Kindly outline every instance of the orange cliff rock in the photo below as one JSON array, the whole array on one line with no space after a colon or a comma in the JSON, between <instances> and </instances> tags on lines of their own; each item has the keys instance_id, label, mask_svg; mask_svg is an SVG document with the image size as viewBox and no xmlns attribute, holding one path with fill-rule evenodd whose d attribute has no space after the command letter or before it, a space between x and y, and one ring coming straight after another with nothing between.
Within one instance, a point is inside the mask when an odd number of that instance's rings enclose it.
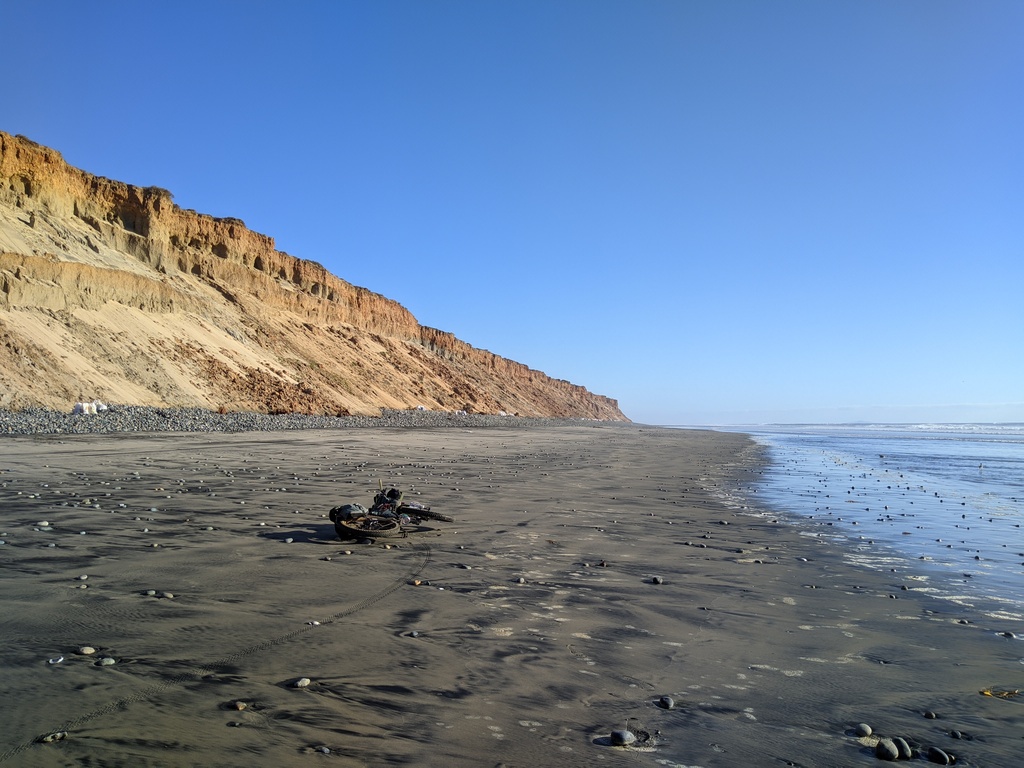
<instances>
[{"instance_id":1,"label":"orange cliff rock","mask_svg":"<svg viewBox=\"0 0 1024 768\"><path fill-rule=\"evenodd\" d=\"M248 230L240 219L220 219L179 208L165 189L138 187L92 175L68 165L57 151L0 131L0 409L39 406L66 410L74 401L98 399L125 404L327 414L375 414L382 408L411 408L613 420L625 420L615 401L464 343L451 334L423 326L400 304L337 278L320 265L275 250L273 238Z\"/></svg>"}]
</instances>

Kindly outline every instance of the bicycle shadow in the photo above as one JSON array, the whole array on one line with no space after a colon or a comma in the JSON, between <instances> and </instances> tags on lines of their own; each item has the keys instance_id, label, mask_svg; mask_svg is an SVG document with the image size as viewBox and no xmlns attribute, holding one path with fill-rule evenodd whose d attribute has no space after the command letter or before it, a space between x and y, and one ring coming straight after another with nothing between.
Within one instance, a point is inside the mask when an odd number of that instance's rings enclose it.
<instances>
[{"instance_id":1,"label":"bicycle shadow","mask_svg":"<svg viewBox=\"0 0 1024 768\"><path fill-rule=\"evenodd\" d=\"M325 544L336 544L339 540L333 524L328 523L323 525L315 524L302 528L297 528L289 530L277 529L261 533L263 538L290 543Z\"/></svg>"}]
</instances>

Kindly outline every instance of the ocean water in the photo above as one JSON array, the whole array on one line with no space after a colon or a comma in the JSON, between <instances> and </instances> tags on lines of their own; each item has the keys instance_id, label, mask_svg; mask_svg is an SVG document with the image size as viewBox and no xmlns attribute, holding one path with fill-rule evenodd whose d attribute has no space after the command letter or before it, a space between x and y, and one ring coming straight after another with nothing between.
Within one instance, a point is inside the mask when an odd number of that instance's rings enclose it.
<instances>
[{"instance_id":1,"label":"ocean water","mask_svg":"<svg viewBox=\"0 0 1024 768\"><path fill-rule=\"evenodd\" d=\"M851 559L873 568L895 570L937 596L1024 620L1024 424L868 424L749 427L740 429L768 447L772 463L761 482L743 490L750 500L804 526L810 535L826 535L841 541Z\"/></svg>"}]
</instances>

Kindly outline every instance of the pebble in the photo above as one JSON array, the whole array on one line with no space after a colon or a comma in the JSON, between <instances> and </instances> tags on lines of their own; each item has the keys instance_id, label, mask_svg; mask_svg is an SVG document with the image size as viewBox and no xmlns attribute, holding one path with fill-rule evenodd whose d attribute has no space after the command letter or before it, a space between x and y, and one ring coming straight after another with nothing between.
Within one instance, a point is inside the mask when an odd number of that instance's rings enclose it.
<instances>
[{"instance_id":1,"label":"pebble","mask_svg":"<svg viewBox=\"0 0 1024 768\"><path fill-rule=\"evenodd\" d=\"M39 408L28 408L18 411L0 410L0 434L16 435L63 434L94 434L136 432L237 432L324 429L380 428L385 427L464 428L468 426L526 427L544 423L569 426L581 424L582 419L542 419L476 414L459 415L437 411L410 411L382 409L380 416L354 416L340 417L292 414L276 415L240 412L223 414L200 408L162 408L112 404L105 412L87 416Z\"/></svg>"},{"instance_id":2,"label":"pebble","mask_svg":"<svg viewBox=\"0 0 1024 768\"><path fill-rule=\"evenodd\" d=\"M658 702L658 706L669 711L675 707L675 703L673 699L669 696L662 696Z\"/></svg>"},{"instance_id":3,"label":"pebble","mask_svg":"<svg viewBox=\"0 0 1024 768\"><path fill-rule=\"evenodd\" d=\"M901 737L893 737L892 740L898 750L900 759L905 759L910 760L913 756L913 752L907 741Z\"/></svg>"},{"instance_id":4,"label":"pebble","mask_svg":"<svg viewBox=\"0 0 1024 768\"><path fill-rule=\"evenodd\" d=\"M878 741L875 750L875 756L879 759L889 761L896 761L899 757L899 750L891 739L887 738L883 738Z\"/></svg>"},{"instance_id":5,"label":"pebble","mask_svg":"<svg viewBox=\"0 0 1024 768\"><path fill-rule=\"evenodd\" d=\"M611 732L610 737L611 744L617 746L624 746L632 744L636 742L636 737L634 733L628 730L622 729L624 730L616 730Z\"/></svg>"},{"instance_id":6,"label":"pebble","mask_svg":"<svg viewBox=\"0 0 1024 768\"><path fill-rule=\"evenodd\" d=\"M929 710L923 713L923 717L926 719L937 719L937 714L934 712Z\"/></svg>"},{"instance_id":7,"label":"pebble","mask_svg":"<svg viewBox=\"0 0 1024 768\"><path fill-rule=\"evenodd\" d=\"M102 666L110 666L116 664L116 660L110 657L102 657L97 663L97 665Z\"/></svg>"},{"instance_id":8,"label":"pebble","mask_svg":"<svg viewBox=\"0 0 1024 768\"><path fill-rule=\"evenodd\" d=\"M660 585L664 583L663 577L659 576L653 576L651 582L656 585Z\"/></svg>"},{"instance_id":9,"label":"pebble","mask_svg":"<svg viewBox=\"0 0 1024 768\"><path fill-rule=\"evenodd\" d=\"M83 646L78 649L78 653L82 655L91 655L96 653L96 648L89 646Z\"/></svg>"},{"instance_id":10,"label":"pebble","mask_svg":"<svg viewBox=\"0 0 1024 768\"><path fill-rule=\"evenodd\" d=\"M941 765L950 765L954 762L950 755L943 750L934 746L928 747L927 756L929 762Z\"/></svg>"},{"instance_id":11,"label":"pebble","mask_svg":"<svg viewBox=\"0 0 1024 768\"><path fill-rule=\"evenodd\" d=\"M59 656L48 659L48 664L52 665L61 663L65 660L63 656Z\"/></svg>"},{"instance_id":12,"label":"pebble","mask_svg":"<svg viewBox=\"0 0 1024 768\"><path fill-rule=\"evenodd\" d=\"M873 731L869 725L865 723L860 723L855 727L855 732L858 737L867 737L872 735Z\"/></svg>"},{"instance_id":13,"label":"pebble","mask_svg":"<svg viewBox=\"0 0 1024 768\"><path fill-rule=\"evenodd\" d=\"M308 687L311 683L310 678L306 677L301 677L294 681L292 685L296 688L301 688Z\"/></svg>"},{"instance_id":14,"label":"pebble","mask_svg":"<svg viewBox=\"0 0 1024 768\"><path fill-rule=\"evenodd\" d=\"M49 733L39 738L40 743L50 743L63 740L68 737L68 732L64 731L59 731L57 732Z\"/></svg>"}]
</instances>

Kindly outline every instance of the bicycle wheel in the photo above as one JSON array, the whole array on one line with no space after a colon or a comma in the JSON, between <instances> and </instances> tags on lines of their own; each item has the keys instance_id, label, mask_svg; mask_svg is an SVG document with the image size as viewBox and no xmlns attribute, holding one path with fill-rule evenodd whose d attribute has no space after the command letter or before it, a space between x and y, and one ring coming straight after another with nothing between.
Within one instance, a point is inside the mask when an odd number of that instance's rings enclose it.
<instances>
[{"instance_id":1,"label":"bicycle wheel","mask_svg":"<svg viewBox=\"0 0 1024 768\"><path fill-rule=\"evenodd\" d=\"M407 511L407 514L425 519L434 520L444 522L454 522L454 518L428 509L411 509Z\"/></svg>"},{"instance_id":2,"label":"bicycle wheel","mask_svg":"<svg viewBox=\"0 0 1024 768\"><path fill-rule=\"evenodd\" d=\"M366 515L346 520L339 519L335 521L335 528L340 538L387 538L401 536L403 532L398 521L391 518L385 518L370 515Z\"/></svg>"}]
</instances>

